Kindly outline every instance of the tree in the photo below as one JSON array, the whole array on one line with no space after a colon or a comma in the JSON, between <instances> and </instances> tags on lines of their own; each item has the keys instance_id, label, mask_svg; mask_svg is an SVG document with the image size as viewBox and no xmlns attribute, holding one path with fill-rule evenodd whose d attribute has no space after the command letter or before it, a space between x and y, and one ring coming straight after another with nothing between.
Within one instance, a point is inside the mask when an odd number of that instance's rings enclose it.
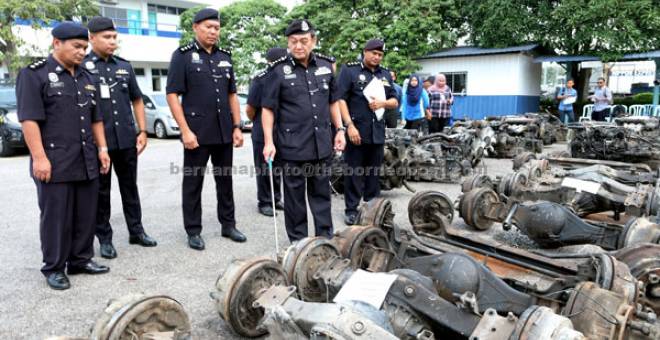
<instances>
[{"instance_id":1,"label":"tree","mask_svg":"<svg viewBox=\"0 0 660 340\"><path fill-rule=\"evenodd\" d=\"M79 19L86 21L86 18L98 14L98 8L95 1L91 0L31 0L27 1L23 0L2 0L0 3L0 57L6 64L10 73L10 77L14 77L17 70L28 62L29 57L19 54L19 48L26 47L24 41L12 31L12 27L16 24L16 19L25 20L29 20L33 29L40 29L56 21Z\"/></svg>"},{"instance_id":2,"label":"tree","mask_svg":"<svg viewBox=\"0 0 660 340\"><path fill-rule=\"evenodd\" d=\"M232 59L237 80L241 84L247 84L250 78L266 66L265 53L268 49L277 46L278 38L274 29L286 12L286 8L273 0L246 0L233 3L220 9L221 32L219 40L219 45L232 51ZM197 10L187 10L181 17L181 26L184 31L181 41L187 43L195 37L192 31L192 18Z\"/></svg>"},{"instance_id":3,"label":"tree","mask_svg":"<svg viewBox=\"0 0 660 340\"><path fill-rule=\"evenodd\" d=\"M471 43L484 47L500 47L517 45L529 42L536 42L560 54L597 56L606 61L614 61L626 53L636 51L645 51L660 48L660 5L657 0L638 0L634 1L612 0L556 0L544 1L522 0L486 0L480 1L456 0L465 23L457 21L453 23L458 32L466 35ZM580 70L574 67L570 76L576 79L579 95L583 98L589 71L584 69Z\"/></svg>"},{"instance_id":4,"label":"tree","mask_svg":"<svg viewBox=\"0 0 660 340\"><path fill-rule=\"evenodd\" d=\"M414 58L456 44L456 34L449 31L448 18L458 17L453 0L328 0L309 0L293 9L277 28L277 33L282 37L286 26L291 20L306 18L315 26L318 32L318 48L320 52L336 57L339 64L358 59L362 48L367 39L380 38L386 42L386 51L383 64L403 75L410 74L420 68Z\"/></svg>"}]
</instances>

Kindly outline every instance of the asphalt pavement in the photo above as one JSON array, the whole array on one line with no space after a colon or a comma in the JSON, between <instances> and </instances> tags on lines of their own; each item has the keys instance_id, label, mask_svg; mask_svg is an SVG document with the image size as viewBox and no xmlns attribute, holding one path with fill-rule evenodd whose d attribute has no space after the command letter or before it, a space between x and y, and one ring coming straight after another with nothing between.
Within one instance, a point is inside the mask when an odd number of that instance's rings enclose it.
<instances>
[{"instance_id":1,"label":"asphalt pavement","mask_svg":"<svg viewBox=\"0 0 660 340\"><path fill-rule=\"evenodd\" d=\"M181 143L176 139L164 140L149 139L148 147L139 159L138 181L143 209L143 222L146 232L158 240L158 247L146 248L128 244L128 235L121 208L121 202L116 180L113 176L111 222L114 232L114 244L119 254L118 258L111 260L95 258L98 262L112 267L110 273L98 276L78 275L70 277L72 288L65 291L50 290L39 270L42 264L39 237L39 213L35 186L28 173L29 159L26 154L0 159L0 228L4 235L0 241L0 339L42 339L57 335L88 336L91 328L109 300L133 293L158 294L168 295L181 302L191 319L195 339L238 339L219 316L209 295L216 280L232 259L259 256L273 256L274 246L272 218L260 215L257 210L255 181L249 171L252 161L252 150L249 134L245 134L245 147L234 149L234 164L237 168L233 183L238 228L246 234L248 241L242 245L221 237L219 224L216 217L215 185L211 176L206 176L203 194L203 236L206 242L206 250L201 252L188 248L182 223L181 202L181 188L182 174L177 172L183 160ZM397 222L407 225L406 206L413 194L404 188L383 192L383 196L392 200ZM460 184L411 183L416 190L439 190L455 200L460 192ZM486 159L484 163L488 174L497 175L511 171L511 160ZM332 207L335 230L343 228L343 196L333 196ZM279 241L283 246L287 245L283 214L278 214ZM314 234L310 216L310 235ZM98 241L94 249L98 253Z\"/></svg>"}]
</instances>

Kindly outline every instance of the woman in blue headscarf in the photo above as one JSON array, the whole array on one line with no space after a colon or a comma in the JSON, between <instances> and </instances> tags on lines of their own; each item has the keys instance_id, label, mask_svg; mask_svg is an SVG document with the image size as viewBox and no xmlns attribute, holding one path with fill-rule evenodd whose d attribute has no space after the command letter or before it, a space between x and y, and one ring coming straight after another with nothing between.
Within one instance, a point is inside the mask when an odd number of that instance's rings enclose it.
<instances>
[{"instance_id":1,"label":"woman in blue headscarf","mask_svg":"<svg viewBox=\"0 0 660 340\"><path fill-rule=\"evenodd\" d=\"M407 86L405 86L401 102L401 117L404 122L405 120L405 129L420 129L429 107L429 98L427 93L424 89L418 75L413 75L409 78Z\"/></svg>"}]
</instances>

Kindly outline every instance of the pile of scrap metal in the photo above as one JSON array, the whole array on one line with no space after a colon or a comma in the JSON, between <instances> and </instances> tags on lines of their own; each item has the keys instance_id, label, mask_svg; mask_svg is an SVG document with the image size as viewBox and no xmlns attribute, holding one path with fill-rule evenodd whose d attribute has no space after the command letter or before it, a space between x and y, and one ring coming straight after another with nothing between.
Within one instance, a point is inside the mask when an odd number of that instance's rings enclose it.
<instances>
[{"instance_id":1,"label":"pile of scrap metal","mask_svg":"<svg viewBox=\"0 0 660 340\"><path fill-rule=\"evenodd\" d=\"M493 195L520 202L527 201L544 200L564 205L580 217L624 222L631 217L656 216L660 210L660 190L657 171L653 171L648 165L618 162L545 156L539 159L532 153L524 153L513 159L514 172L495 178L484 175L475 175L466 179L461 188L465 194L476 188L488 188Z\"/></svg>"},{"instance_id":2,"label":"pile of scrap metal","mask_svg":"<svg viewBox=\"0 0 660 340\"><path fill-rule=\"evenodd\" d=\"M540 135L545 145L550 145L557 142L565 142L567 137L568 129L566 125L556 116L550 113L525 113L525 117L538 120L535 124L540 125Z\"/></svg>"},{"instance_id":3,"label":"pile of scrap metal","mask_svg":"<svg viewBox=\"0 0 660 340\"><path fill-rule=\"evenodd\" d=\"M660 325L657 321L660 266L660 247L656 245L639 245L610 253L546 256L507 245L478 233L453 226L454 205L446 196L438 192L419 192L409 201L408 216L413 229L403 228L395 223L391 203L383 198L371 200L360 209L359 226L350 226L336 233L332 239L309 238L292 245L277 261L266 258L236 261L219 277L213 295L220 315L235 332L242 336L255 337L269 333L273 339L482 339L657 339L660 335Z\"/></svg>"},{"instance_id":4,"label":"pile of scrap metal","mask_svg":"<svg viewBox=\"0 0 660 340\"><path fill-rule=\"evenodd\" d=\"M526 151L540 153L543 149L543 136L544 130L541 128L545 125L541 119L522 116L495 116L493 117L487 117L486 121L496 134L494 145L495 153L491 156L499 158L512 158L518 154Z\"/></svg>"},{"instance_id":5,"label":"pile of scrap metal","mask_svg":"<svg viewBox=\"0 0 660 340\"><path fill-rule=\"evenodd\" d=\"M431 181L436 182L459 183L463 177L472 174L474 169L480 162L485 152L490 149L491 138L486 130L480 131L470 130L453 134L437 133L423 136L416 130L394 129L387 129L384 150L384 157L383 166L380 173L381 190L389 190L405 186L411 191L415 191L407 185L406 181ZM333 157L331 183L334 192L343 193L343 176L353 171L359 171L359 169L350 169L344 160L344 154L340 154Z\"/></svg>"},{"instance_id":6,"label":"pile of scrap metal","mask_svg":"<svg viewBox=\"0 0 660 340\"><path fill-rule=\"evenodd\" d=\"M624 117L616 118L614 123L592 122L583 122L578 124L570 125L569 144L568 151L572 157L591 159L636 162L644 162L657 169L660 158L660 120L655 117Z\"/></svg>"}]
</instances>

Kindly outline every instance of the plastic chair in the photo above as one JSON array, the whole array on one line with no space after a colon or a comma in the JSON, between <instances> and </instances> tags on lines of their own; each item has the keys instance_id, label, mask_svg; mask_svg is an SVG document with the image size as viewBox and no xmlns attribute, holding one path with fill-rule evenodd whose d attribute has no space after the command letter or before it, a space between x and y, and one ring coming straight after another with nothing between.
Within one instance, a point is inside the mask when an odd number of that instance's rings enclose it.
<instances>
[{"instance_id":1,"label":"plastic chair","mask_svg":"<svg viewBox=\"0 0 660 340\"><path fill-rule=\"evenodd\" d=\"M660 117L660 105L657 105L653 111L653 112L652 116L656 117Z\"/></svg>"},{"instance_id":2,"label":"plastic chair","mask_svg":"<svg viewBox=\"0 0 660 340\"><path fill-rule=\"evenodd\" d=\"M648 115L652 115L654 109L653 104L646 104L645 106L644 104L645 110L645 114Z\"/></svg>"},{"instance_id":3,"label":"plastic chair","mask_svg":"<svg viewBox=\"0 0 660 340\"><path fill-rule=\"evenodd\" d=\"M586 121L590 121L591 119L591 114L593 111L594 104L588 104L586 105L584 105L583 110L582 116L579 118L579 122Z\"/></svg>"},{"instance_id":4,"label":"plastic chair","mask_svg":"<svg viewBox=\"0 0 660 340\"><path fill-rule=\"evenodd\" d=\"M632 116L641 116L646 114L646 109L645 105L631 105L628 110L628 113Z\"/></svg>"}]
</instances>

